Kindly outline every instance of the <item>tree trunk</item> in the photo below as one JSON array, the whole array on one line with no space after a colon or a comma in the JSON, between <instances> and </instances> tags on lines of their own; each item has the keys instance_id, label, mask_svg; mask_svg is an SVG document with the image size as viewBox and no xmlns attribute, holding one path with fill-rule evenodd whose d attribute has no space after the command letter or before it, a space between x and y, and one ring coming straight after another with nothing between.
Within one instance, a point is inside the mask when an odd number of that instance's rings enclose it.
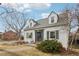
<instances>
[{"instance_id":1,"label":"tree trunk","mask_svg":"<svg viewBox=\"0 0 79 59\"><path fill-rule=\"evenodd\" d=\"M72 48L73 41L76 39L76 35L75 33L72 37L72 38L70 46L71 50Z\"/></svg>"},{"instance_id":2,"label":"tree trunk","mask_svg":"<svg viewBox=\"0 0 79 59\"><path fill-rule=\"evenodd\" d=\"M18 34L18 44L21 44L21 32L16 33Z\"/></svg>"},{"instance_id":3,"label":"tree trunk","mask_svg":"<svg viewBox=\"0 0 79 59\"><path fill-rule=\"evenodd\" d=\"M77 32L75 35L75 45L77 45Z\"/></svg>"}]
</instances>

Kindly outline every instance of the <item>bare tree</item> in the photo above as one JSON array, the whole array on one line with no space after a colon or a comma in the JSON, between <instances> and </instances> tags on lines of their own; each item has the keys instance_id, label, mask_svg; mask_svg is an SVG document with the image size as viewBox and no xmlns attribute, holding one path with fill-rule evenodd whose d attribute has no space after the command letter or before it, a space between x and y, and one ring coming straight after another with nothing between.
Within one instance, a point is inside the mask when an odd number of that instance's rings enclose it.
<instances>
[{"instance_id":1,"label":"bare tree","mask_svg":"<svg viewBox=\"0 0 79 59\"><path fill-rule=\"evenodd\" d=\"M72 23L71 18L71 11L68 7L68 5L66 6L65 7L63 11L64 15L66 19L67 21L68 19L68 33L69 31L68 36L68 50L69 48L69 44L70 38L71 26L71 21Z\"/></svg>"},{"instance_id":2,"label":"bare tree","mask_svg":"<svg viewBox=\"0 0 79 59\"><path fill-rule=\"evenodd\" d=\"M18 40L21 40L21 34L23 30L26 25L27 20L24 14L15 10L11 12L6 12L6 13L2 15L2 17L5 21L6 25L7 26L12 30L16 32L18 37Z\"/></svg>"},{"instance_id":3,"label":"bare tree","mask_svg":"<svg viewBox=\"0 0 79 59\"><path fill-rule=\"evenodd\" d=\"M70 35L71 37L71 29L73 28L72 23L74 20L72 19L73 15L73 13L72 13L74 10L74 8L68 8L68 6L66 6L63 12L64 12L66 17L68 21L68 33L69 31L68 37L69 35L68 40L68 51L71 47L72 50L72 44L74 40L76 35L74 35L71 39ZM76 26L75 24L74 28ZM73 24L74 24L74 23L73 22Z\"/></svg>"},{"instance_id":4,"label":"bare tree","mask_svg":"<svg viewBox=\"0 0 79 59\"><path fill-rule=\"evenodd\" d=\"M79 39L78 35L79 29L79 4L77 4L75 9L75 13L74 13L77 19L77 26L78 28L74 35L75 46L77 43L77 39Z\"/></svg>"},{"instance_id":5,"label":"bare tree","mask_svg":"<svg viewBox=\"0 0 79 59\"><path fill-rule=\"evenodd\" d=\"M72 50L72 45L75 40L75 44L76 42L77 31L76 31L72 34L71 34L70 33L72 33L71 30L71 29L76 27L77 25L78 27L78 18L79 12L77 8L79 7L77 7L72 9L71 9L68 16L68 24L69 28L69 39L70 43L68 48L71 48ZM75 25L75 22L72 21L77 21ZM73 36L71 37L70 37L70 35L71 35ZM72 24L73 22L73 26Z\"/></svg>"}]
</instances>

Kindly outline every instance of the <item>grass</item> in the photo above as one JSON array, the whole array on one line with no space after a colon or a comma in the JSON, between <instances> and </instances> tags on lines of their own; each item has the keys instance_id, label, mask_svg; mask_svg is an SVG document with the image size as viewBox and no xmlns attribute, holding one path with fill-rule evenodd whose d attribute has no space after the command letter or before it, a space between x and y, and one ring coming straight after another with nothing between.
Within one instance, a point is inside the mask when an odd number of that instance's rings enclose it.
<instances>
[{"instance_id":1,"label":"grass","mask_svg":"<svg viewBox=\"0 0 79 59\"><path fill-rule=\"evenodd\" d=\"M61 53L51 53L53 54L49 53L45 53L41 51L40 51L34 47L26 45L18 45L14 46L10 45L0 45L0 56L61 56L66 55L64 56L75 55L79 55L79 53L73 52L71 52L67 53L69 52ZM22 50L19 49L24 48L26 49ZM14 50L16 51L9 51L10 50ZM17 49L21 51L18 51L15 49ZM7 50L8 49L8 52Z\"/></svg>"},{"instance_id":2,"label":"grass","mask_svg":"<svg viewBox=\"0 0 79 59\"><path fill-rule=\"evenodd\" d=\"M79 45L78 44L76 45L72 45L72 48L79 49Z\"/></svg>"},{"instance_id":3,"label":"grass","mask_svg":"<svg viewBox=\"0 0 79 59\"><path fill-rule=\"evenodd\" d=\"M7 55L12 56L26 56L24 55L33 56L40 56L45 55L43 56L53 55L51 54L42 52L33 47L25 45L12 46L10 45L11 46L7 45L0 45L0 50L4 52L2 53L1 51L0 55L3 56L1 55L5 56L9 56ZM12 52L6 50L8 49L9 50L14 49L14 50L18 49L19 50L21 48L27 48L25 49L20 51L16 51Z\"/></svg>"},{"instance_id":4,"label":"grass","mask_svg":"<svg viewBox=\"0 0 79 59\"><path fill-rule=\"evenodd\" d=\"M29 56L52 56L52 54L42 52L34 48L33 48L31 49L30 49L26 51L27 50L17 52L19 55L26 56L24 55Z\"/></svg>"},{"instance_id":5,"label":"grass","mask_svg":"<svg viewBox=\"0 0 79 59\"><path fill-rule=\"evenodd\" d=\"M17 45L19 46L15 45L17 46L9 45L0 45L0 49L11 49L22 48L25 46L23 45Z\"/></svg>"}]
</instances>

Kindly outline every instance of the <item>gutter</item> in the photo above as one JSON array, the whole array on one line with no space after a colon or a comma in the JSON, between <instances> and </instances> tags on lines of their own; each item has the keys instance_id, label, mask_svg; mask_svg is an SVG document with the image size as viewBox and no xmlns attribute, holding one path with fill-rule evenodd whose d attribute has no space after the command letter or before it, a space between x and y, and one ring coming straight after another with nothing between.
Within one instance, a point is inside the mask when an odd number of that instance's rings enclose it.
<instances>
[{"instance_id":1,"label":"gutter","mask_svg":"<svg viewBox=\"0 0 79 59\"><path fill-rule=\"evenodd\" d=\"M53 26L48 26L36 28L30 28L23 31L26 31L32 30L41 29L53 27L64 26L68 26L68 24L63 24L59 25Z\"/></svg>"}]
</instances>

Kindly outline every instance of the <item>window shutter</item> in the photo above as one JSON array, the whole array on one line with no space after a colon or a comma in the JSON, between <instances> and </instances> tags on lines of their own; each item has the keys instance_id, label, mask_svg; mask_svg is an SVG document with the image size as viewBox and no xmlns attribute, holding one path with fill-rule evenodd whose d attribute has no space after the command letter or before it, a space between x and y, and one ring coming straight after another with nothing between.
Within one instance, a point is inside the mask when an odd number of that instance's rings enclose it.
<instances>
[{"instance_id":1,"label":"window shutter","mask_svg":"<svg viewBox=\"0 0 79 59\"><path fill-rule=\"evenodd\" d=\"M47 40L49 40L49 31L47 31Z\"/></svg>"},{"instance_id":2,"label":"window shutter","mask_svg":"<svg viewBox=\"0 0 79 59\"><path fill-rule=\"evenodd\" d=\"M59 39L59 31L57 29L56 34L56 39Z\"/></svg>"}]
</instances>

